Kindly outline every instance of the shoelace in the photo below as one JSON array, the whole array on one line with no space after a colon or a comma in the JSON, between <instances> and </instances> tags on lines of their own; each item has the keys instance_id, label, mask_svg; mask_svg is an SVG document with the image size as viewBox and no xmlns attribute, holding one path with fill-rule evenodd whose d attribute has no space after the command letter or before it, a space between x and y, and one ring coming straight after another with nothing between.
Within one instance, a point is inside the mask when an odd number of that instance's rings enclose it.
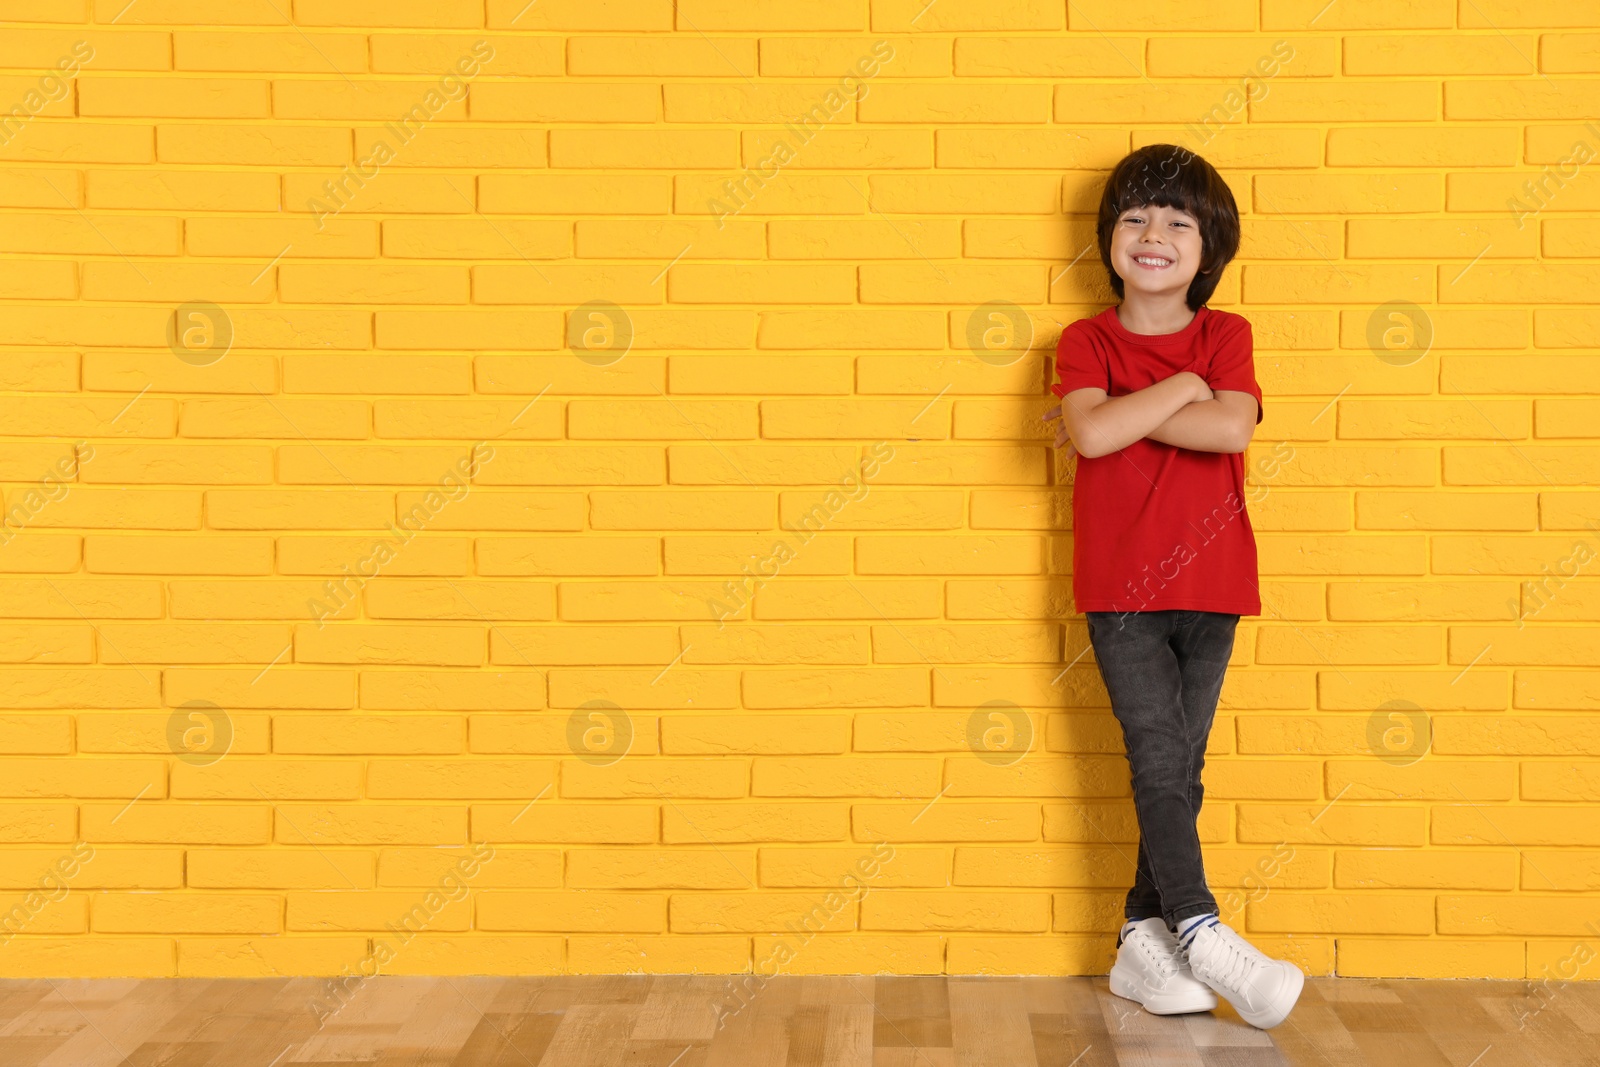
<instances>
[{"instance_id":1,"label":"shoelace","mask_svg":"<svg viewBox=\"0 0 1600 1067\"><path fill-rule=\"evenodd\" d=\"M1160 942L1158 938L1147 930L1136 929L1128 937L1153 964L1158 975L1164 980L1178 973L1179 969L1174 949Z\"/></svg>"},{"instance_id":2,"label":"shoelace","mask_svg":"<svg viewBox=\"0 0 1600 1067\"><path fill-rule=\"evenodd\" d=\"M1205 968L1216 981L1230 988L1241 991L1248 1003L1254 1003L1250 984L1246 981L1260 965L1263 955L1231 929L1219 926L1211 928L1220 941L1220 959L1211 961L1211 966Z\"/></svg>"}]
</instances>

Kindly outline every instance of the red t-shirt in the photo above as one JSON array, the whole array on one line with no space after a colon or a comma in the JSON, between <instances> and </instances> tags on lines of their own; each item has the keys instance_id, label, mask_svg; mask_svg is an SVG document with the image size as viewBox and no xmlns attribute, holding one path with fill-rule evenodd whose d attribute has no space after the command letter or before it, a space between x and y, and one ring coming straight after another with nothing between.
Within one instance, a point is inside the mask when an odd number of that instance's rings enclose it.
<instances>
[{"instance_id":1,"label":"red t-shirt","mask_svg":"<svg viewBox=\"0 0 1600 1067\"><path fill-rule=\"evenodd\" d=\"M1079 612L1188 609L1252 615L1260 614L1256 544L1245 501L1243 454L1195 451L1144 438L1114 453L1095 458L1078 457L1073 502L1074 540L1074 598ZM1251 327L1243 316L1202 306L1188 325L1174 334L1134 334L1121 323L1114 307L1066 326L1058 346L1056 396L1087 387L1101 388L1112 398L1138 391L1183 370L1197 373L1212 389L1248 392L1257 398L1260 423L1262 395L1254 375Z\"/></svg>"}]
</instances>

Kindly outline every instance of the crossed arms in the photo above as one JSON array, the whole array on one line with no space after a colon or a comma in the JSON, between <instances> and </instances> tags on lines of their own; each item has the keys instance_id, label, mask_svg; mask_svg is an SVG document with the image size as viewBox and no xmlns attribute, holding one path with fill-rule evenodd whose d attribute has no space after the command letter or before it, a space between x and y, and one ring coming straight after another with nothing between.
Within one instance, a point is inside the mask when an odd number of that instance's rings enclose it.
<instances>
[{"instance_id":1,"label":"crossed arms","mask_svg":"<svg viewBox=\"0 0 1600 1067\"><path fill-rule=\"evenodd\" d=\"M1254 433L1257 415L1256 399L1249 392L1226 390L1213 392L1199 375L1184 370L1139 391L1112 399L1100 388L1084 388L1071 391L1043 417L1063 420L1056 433L1056 448L1067 443L1068 438L1081 457L1094 458L1116 452L1141 439L1147 438L1190 450L1227 453L1244 453Z\"/></svg>"}]
</instances>

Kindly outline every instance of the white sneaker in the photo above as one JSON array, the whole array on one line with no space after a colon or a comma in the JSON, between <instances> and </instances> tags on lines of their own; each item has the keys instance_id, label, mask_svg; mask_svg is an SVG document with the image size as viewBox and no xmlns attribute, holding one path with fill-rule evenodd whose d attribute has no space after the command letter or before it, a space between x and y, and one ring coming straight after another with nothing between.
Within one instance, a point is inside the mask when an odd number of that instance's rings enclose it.
<instances>
[{"instance_id":1,"label":"white sneaker","mask_svg":"<svg viewBox=\"0 0 1600 1067\"><path fill-rule=\"evenodd\" d=\"M1293 962L1268 958L1228 926L1217 921L1202 925L1191 934L1186 953L1193 975L1228 1000L1244 1020L1259 1028L1266 1029L1276 1026L1288 1016L1303 989L1304 975Z\"/></svg>"},{"instance_id":2,"label":"white sneaker","mask_svg":"<svg viewBox=\"0 0 1600 1067\"><path fill-rule=\"evenodd\" d=\"M1149 1012L1160 1015L1207 1011L1216 1007L1217 999L1210 988L1195 978L1185 960L1176 939L1160 917L1152 917L1138 921L1119 947L1116 962L1110 972L1110 990L1115 995L1138 1002Z\"/></svg>"}]
</instances>

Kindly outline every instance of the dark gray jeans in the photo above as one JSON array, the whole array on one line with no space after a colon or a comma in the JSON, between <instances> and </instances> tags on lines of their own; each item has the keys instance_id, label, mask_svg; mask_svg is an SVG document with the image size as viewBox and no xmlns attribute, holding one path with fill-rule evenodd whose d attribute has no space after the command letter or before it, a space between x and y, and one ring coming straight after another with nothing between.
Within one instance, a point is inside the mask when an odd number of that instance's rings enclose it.
<instances>
[{"instance_id":1,"label":"dark gray jeans","mask_svg":"<svg viewBox=\"0 0 1600 1067\"><path fill-rule=\"evenodd\" d=\"M1218 911L1206 882L1196 824L1203 797L1201 774L1206 746L1240 615L1195 610L1158 610L1129 612L1085 612L1091 644L1125 742L1140 835L1134 884L1126 897L1125 914L1129 920L1160 916L1171 926L1190 916Z\"/></svg>"}]
</instances>

